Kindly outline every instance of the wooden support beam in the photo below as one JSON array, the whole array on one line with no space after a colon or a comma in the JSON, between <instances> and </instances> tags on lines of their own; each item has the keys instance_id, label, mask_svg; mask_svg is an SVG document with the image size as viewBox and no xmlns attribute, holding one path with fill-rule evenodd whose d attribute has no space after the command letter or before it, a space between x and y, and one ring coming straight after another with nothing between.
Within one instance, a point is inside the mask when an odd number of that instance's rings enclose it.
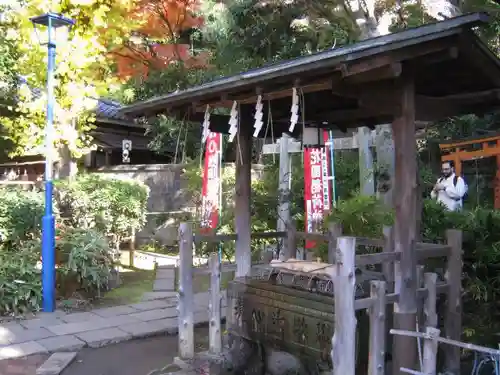
<instances>
[{"instance_id":1,"label":"wooden support beam","mask_svg":"<svg viewBox=\"0 0 500 375\"><path fill-rule=\"evenodd\" d=\"M181 223L179 229L178 235L180 259L179 262L179 299L178 303L179 317L179 357L182 359L192 359L194 356L194 308L193 278L193 231L191 223Z\"/></svg>"},{"instance_id":2,"label":"wooden support beam","mask_svg":"<svg viewBox=\"0 0 500 375\"><path fill-rule=\"evenodd\" d=\"M394 200L395 212L394 241L395 251L401 254L400 261L395 263L395 292L399 294L399 301L394 307L394 325L395 329L414 330L416 322L417 307L416 288L416 258L415 254L417 186L416 176L417 168L416 155L417 157L415 130L415 87L412 74L405 74L410 72L404 72L399 82L399 101L402 113L394 119L392 126L395 150L395 185ZM416 362L416 343L414 339L403 337L395 337L393 346L394 370L393 374L401 374L400 367L413 368Z\"/></svg>"},{"instance_id":3,"label":"wooden support beam","mask_svg":"<svg viewBox=\"0 0 500 375\"><path fill-rule=\"evenodd\" d=\"M236 277L249 276L251 273L251 213L250 209L251 199L251 168L252 146L252 127L240 124L236 138L236 143L235 200L235 230L238 235L236 242L236 252L235 256L237 265Z\"/></svg>"}]
</instances>

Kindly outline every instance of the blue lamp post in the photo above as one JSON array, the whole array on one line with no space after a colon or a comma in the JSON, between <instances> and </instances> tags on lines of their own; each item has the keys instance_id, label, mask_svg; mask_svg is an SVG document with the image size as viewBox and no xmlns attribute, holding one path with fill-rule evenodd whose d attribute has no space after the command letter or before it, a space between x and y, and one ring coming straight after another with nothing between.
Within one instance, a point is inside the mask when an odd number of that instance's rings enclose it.
<instances>
[{"instance_id":1,"label":"blue lamp post","mask_svg":"<svg viewBox=\"0 0 500 375\"><path fill-rule=\"evenodd\" d=\"M55 223L52 206L53 183L52 185L53 166L52 153L54 129L53 125L54 105L55 101L54 94L54 79L56 48L55 32L57 28L64 27L70 28L74 23L74 21L59 14L53 13L48 13L30 19L37 33L37 26L46 26L48 37L47 41L48 53L47 84L47 112L46 135L45 185L45 212L42 222L42 273L43 311L48 312L53 312L55 308Z\"/></svg>"}]
</instances>

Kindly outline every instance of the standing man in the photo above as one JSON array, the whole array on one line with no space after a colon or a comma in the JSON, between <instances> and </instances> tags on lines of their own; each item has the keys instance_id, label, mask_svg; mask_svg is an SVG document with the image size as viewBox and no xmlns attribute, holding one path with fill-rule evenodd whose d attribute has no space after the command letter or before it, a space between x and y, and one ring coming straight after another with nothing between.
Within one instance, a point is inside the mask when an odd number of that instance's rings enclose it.
<instances>
[{"instance_id":1,"label":"standing man","mask_svg":"<svg viewBox=\"0 0 500 375\"><path fill-rule=\"evenodd\" d=\"M463 198L468 189L467 185L462 177L456 175L454 169L454 165L452 161L447 161L442 163L442 176L437 181L431 193L431 198L435 199L446 207L450 211L457 211L461 209L463 205Z\"/></svg>"}]
</instances>

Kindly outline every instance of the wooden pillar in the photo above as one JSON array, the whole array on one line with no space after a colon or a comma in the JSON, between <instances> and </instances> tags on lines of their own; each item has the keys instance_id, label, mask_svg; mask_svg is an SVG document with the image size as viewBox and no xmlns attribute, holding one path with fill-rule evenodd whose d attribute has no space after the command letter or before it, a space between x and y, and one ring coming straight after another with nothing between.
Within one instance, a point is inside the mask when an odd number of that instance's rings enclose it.
<instances>
[{"instance_id":1,"label":"wooden pillar","mask_svg":"<svg viewBox=\"0 0 500 375\"><path fill-rule=\"evenodd\" d=\"M337 248L337 240L341 235L342 237L342 225L339 223L329 223L328 228L329 237L328 248L328 260L327 260L329 264L333 264L335 263L335 259Z\"/></svg>"},{"instance_id":2,"label":"wooden pillar","mask_svg":"<svg viewBox=\"0 0 500 375\"><path fill-rule=\"evenodd\" d=\"M279 173L279 197L278 214L277 231L286 231L290 219L290 183L291 181L290 176L291 170L290 155L288 149L288 147L291 138L284 132L280 140L280 150ZM284 247L286 252L286 244L285 242Z\"/></svg>"},{"instance_id":3,"label":"wooden pillar","mask_svg":"<svg viewBox=\"0 0 500 375\"><path fill-rule=\"evenodd\" d=\"M494 186L494 208L496 209L500 209L500 155L496 155L496 172ZM497 147L500 148L500 140L498 140L497 143Z\"/></svg>"},{"instance_id":4,"label":"wooden pillar","mask_svg":"<svg viewBox=\"0 0 500 375\"><path fill-rule=\"evenodd\" d=\"M366 127L359 127L357 137L358 137L359 153L359 162L360 184L360 190L362 195L373 196L375 193L374 174L373 161L373 157L369 142L371 134L371 130Z\"/></svg>"},{"instance_id":5,"label":"wooden pillar","mask_svg":"<svg viewBox=\"0 0 500 375\"><path fill-rule=\"evenodd\" d=\"M179 235L178 239L179 243L179 292L178 309L179 313L178 320L179 336L178 334L179 344L179 357L182 359L190 359L194 357L194 301L193 286L192 282L193 278L193 231L191 223L181 223L179 229Z\"/></svg>"},{"instance_id":6,"label":"wooden pillar","mask_svg":"<svg viewBox=\"0 0 500 375\"><path fill-rule=\"evenodd\" d=\"M446 231L447 243L452 248L448 257L446 276L448 286L447 304L445 316L444 329L445 337L453 340L460 341L462 330L462 301L461 297L462 289L461 283L462 275L462 232L458 230L450 230ZM448 372L455 375L460 374L460 348L456 346L448 345L444 348L445 352L445 367Z\"/></svg>"},{"instance_id":7,"label":"wooden pillar","mask_svg":"<svg viewBox=\"0 0 500 375\"><path fill-rule=\"evenodd\" d=\"M280 259L285 261L291 258L297 258L297 246L296 227L294 221L290 220L287 225L286 230L286 237L284 241L284 248L282 253L280 253Z\"/></svg>"},{"instance_id":8,"label":"wooden pillar","mask_svg":"<svg viewBox=\"0 0 500 375\"><path fill-rule=\"evenodd\" d=\"M377 161L378 176L377 193L386 206L393 207L394 174L395 165L394 144L392 134L392 130L390 124L376 126L376 133L375 142Z\"/></svg>"},{"instance_id":9,"label":"wooden pillar","mask_svg":"<svg viewBox=\"0 0 500 375\"><path fill-rule=\"evenodd\" d=\"M221 321L221 292L220 288L221 272L221 267L219 255L218 253L212 253L209 258L210 280L210 290L209 313L209 349L210 353L218 355L222 352Z\"/></svg>"},{"instance_id":10,"label":"wooden pillar","mask_svg":"<svg viewBox=\"0 0 500 375\"><path fill-rule=\"evenodd\" d=\"M461 160L458 154L459 152L459 148L456 148L456 152L454 161L455 165L455 173L458 177L459 176L462 174L462 167Z\"/></svg>"},{"instance_id":11,"label":"wooden pillar","mask_svg":"<svg viewBox=\"0 0 500 375\"><path fill-rule=\"evenodd\" d=\"M393 132L396 158L395 163L394 205L395 209L394 242L394 250L401 253L400 261L395 263L395 292L399 294L399 300L394 306L394 329L414 331L416 326L417 303L416 292L416 265L415 246L417 215L416 209L417 197L417 162L416 157L417 153L415 131L415 100L414 81L412 76L404 71L398 83L398 92L400 96L400 112L393 121ZM414 368L416 363L416 341L414 337L396 336L393 343L394 374L402 374L400 367Z\"/></svg>"},{"instance_id":12,"label":"wooden pillar","mask_svg":"<svg viewBox=\"0 0 500 375\"><path fill-rule=\"evenodd\" d=\"M337 243L336 266L334 271L331 272L330 277L334 282L335 293L334 294L335 301L334 305L335 317L335 322L334 335L332 339L332 351L333 375L355 375L356 339L356 320L354 304L355 298L355 260L356 238L352 237L339 237Z\"/></svg>"},{"instance_id":13,"label":"wooden pillar","mask_svg":"<svg viewBox=\"0 0 500 375\"><path fill-rule=\"evenodd\" d=\"M251 188L251 167L252 145L252 126L244 125L244 121L243 113L247 111L241 111L242 119L238 128L236 150L235 196L235 229L237 234L235 259L237 266L236 277L249 276L251 272L251 214L250 210Z\"/></svg>"},{"instance_id":14,"label":"wooden pillar","mask_svg":"<svg viewBox=\"0 0 500 375\"><path fill-rule=\"evenodd\" d=\"M369 348L369 358L368 375L384 375L385 371L386 330L386 283L383 281L371 281L370 294L374 301L369 310L370 325Z\"/></svg>"}]
</instances>

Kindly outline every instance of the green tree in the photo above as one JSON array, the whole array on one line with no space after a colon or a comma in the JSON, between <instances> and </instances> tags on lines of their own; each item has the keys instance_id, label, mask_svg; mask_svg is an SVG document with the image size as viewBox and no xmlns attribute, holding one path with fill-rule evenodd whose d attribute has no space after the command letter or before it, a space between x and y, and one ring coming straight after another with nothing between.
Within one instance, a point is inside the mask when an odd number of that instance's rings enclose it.
<instances>
[{"instance_id":1,"label":"green tree","mask_svg":"<svg viewBox=\"0 0 500 375\"><path fill-rule=\"evenodd\" d=\"M119 87L118 82L111 73L111 62L107 57L108 50L128 33L130 23L125 19L126 11L132 4L132 0L123 0L111 2L104 0L65 0L50 10L60 12L77 21L71 31L58 29L56 34L57 48L57 56L55 80L56 84L55 128L56 134L53 147L54 157L64 148L69 149L73 156L80 156L92 147L91 139L86 135L92 124L96 98L106 95ZM9 49L8 58L2 57L0 78L11 83L8 110L1 113L0 121L7 137L11 140L14 146L10 155L20 155L44 153L45 147L43 147L46 110L46 97L45 93L47 49L46 44L41 46L29 18L49 11L52 2L45 0L32 0L28 2L18 0L11 2L9 8L4 8L0 30L2 50ZM39 35L43 36L46 30L39 30Z\"/></svg>"}]
</instances>

